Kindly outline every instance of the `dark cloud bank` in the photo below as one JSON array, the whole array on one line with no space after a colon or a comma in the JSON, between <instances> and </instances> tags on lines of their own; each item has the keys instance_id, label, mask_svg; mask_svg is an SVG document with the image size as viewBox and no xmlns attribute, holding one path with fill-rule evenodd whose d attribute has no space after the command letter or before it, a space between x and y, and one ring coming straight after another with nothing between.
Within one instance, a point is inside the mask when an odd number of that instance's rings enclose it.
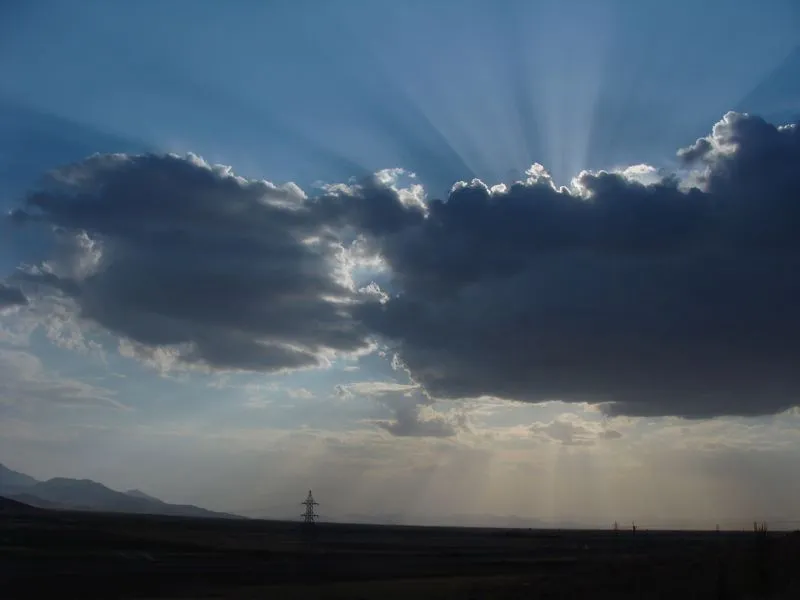
<instances>
[{"instance_id":1,"label":"dark cloud bank","mask_svg":"<svg viewBox=\"0 0 800 600\"><path fill-rule=\"evenodd\" d=\"M82 317L134 342L141 351L169 346L181 362L212 367L269 371L317 366L336 353L365 351L376 340L392 347L413 376L434 397L456 398L489 395L534 402L549 399L603 403L608 414L706 416L770 414L798 404L800 393L800 131L796 126L776 127L756 117L729 112L704 139L678 152L683 169L646 186L635 173L581 173L572 189L556 188L544 171L535 167L526 181L492 190L479 181L457 184L447 199L416 202L379 178L356 185L332 187L310 199L299 188L245 180L193 157L104 155L61 169L11 217L21 224L51 226L59 242L53 262L17 274L15 283L30 295L51 289L74 299ZM358 240L359 256L380 255L388 270L388 298L351 284L343 260L352 240Z\"/></svg>"}]
</instances>

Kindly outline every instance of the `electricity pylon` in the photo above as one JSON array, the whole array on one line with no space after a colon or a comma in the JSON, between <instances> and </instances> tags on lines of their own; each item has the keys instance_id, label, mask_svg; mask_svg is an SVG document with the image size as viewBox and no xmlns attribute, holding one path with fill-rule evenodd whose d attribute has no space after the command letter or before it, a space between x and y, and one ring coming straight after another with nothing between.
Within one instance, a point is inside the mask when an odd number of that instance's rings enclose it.
<instances>
[{"instance_id":1,"label":"electricity pylon","mask_svg":"<svg viewBox=\"0 0 800 600\"><path fill-rule=\"evenodd\" d=\"M316 519L319 518L319 515L315 513L314 507L320 505L314 499L311 490L309 490L307 498L301 504L305 505L306 509L302 515L304 524L314 524Z\"/></svg>"}]
</instances>

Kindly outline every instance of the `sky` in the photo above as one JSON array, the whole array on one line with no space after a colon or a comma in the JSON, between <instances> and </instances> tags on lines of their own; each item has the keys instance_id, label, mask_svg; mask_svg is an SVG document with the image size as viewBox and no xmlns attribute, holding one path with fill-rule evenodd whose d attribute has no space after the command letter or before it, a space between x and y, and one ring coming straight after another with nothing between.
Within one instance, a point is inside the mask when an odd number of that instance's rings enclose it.
<instances>
[{"instance_id":1,"label":"sky","mask_svg":"<svg viewBox=\"0 0 800 600\"><path fill-rule=\"evenodd\" d=\"M324 519L376 522L603 527L635 520L640 527L743 527L766 518L775 528L800 523L800 373L800 279L800 5L790 0L561 1L319 2L6 2L0 8L0 405L0 462L36 477L88 477L117 489L137 488L163 499L256 516L299 518L299 503L312 487Z\"/></svg>"}]
</instances>

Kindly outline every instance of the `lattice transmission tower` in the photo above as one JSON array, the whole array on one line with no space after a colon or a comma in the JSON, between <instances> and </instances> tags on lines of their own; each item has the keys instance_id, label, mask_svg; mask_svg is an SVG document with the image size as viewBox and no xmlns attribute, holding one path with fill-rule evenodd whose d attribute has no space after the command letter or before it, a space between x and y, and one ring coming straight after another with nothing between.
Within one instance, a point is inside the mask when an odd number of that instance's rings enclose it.
<instances>
[{"instance_id":1,"label":"lattice transmission tower","mask_svg":"<svg viewBox=\"0 0 800 600\"><path fill-rule=\"evenodd\" d=\"M315 507L320 504L314 500L311 490L309 490L307 498L301 504L305 505L306 509L302 515L304 524L314 524L319 517L319 515L315 513Z\"/></svg>"}]
</instances>

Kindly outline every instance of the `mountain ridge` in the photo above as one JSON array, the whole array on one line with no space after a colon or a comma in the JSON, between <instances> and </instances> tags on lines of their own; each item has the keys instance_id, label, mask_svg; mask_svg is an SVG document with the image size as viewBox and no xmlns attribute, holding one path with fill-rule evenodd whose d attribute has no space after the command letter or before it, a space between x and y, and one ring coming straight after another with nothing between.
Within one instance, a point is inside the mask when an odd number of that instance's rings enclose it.
<instances>
[{"instance_id":1,"label":"mountain ridge","mask_svg":"<svg viewBox=\"0 0 800 600\"><path fill-rule=\"evenodd\" d=\"M23 488L38 483L40 481L28 475L11 469L0 463L0 490L8 487Z\"/></svg>"},{"instance_id":2,"label":"mountain ridge","mask_svg":"<svg viewBox=\"0 0 800 600\"><path fill-rule=\"evenodd\" d=\"M43 482L0 464L0 496L36 508L55 510L68 510L114 512L137 514L148 514L210 518L242 519L247 518L240 515L213 511L193 505L167 503L155 497L135 489L124 492L115 490L101 483L88 479L77 479L62 477L54 477Z\"/></svg>"},{"instance_id":3,"label":"mountain ridge","mask_svg":"<svg viewBox=\"0 0 800 600\"><path fill-rule=\"evenodd\" d=\"M159 499L138 489L131 489L124 492L124 493L130 496L144 499L160 501Z\"/></svg>"}]
</instances>

